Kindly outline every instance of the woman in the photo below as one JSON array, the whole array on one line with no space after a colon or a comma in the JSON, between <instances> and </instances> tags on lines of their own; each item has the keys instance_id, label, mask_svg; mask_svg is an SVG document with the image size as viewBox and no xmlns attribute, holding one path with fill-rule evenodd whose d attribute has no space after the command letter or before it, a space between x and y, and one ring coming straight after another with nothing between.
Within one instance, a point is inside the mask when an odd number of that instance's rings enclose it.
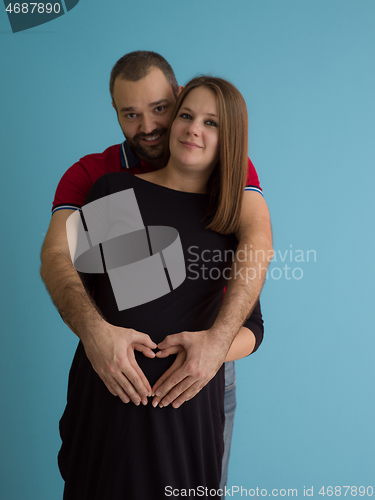
<instances>
[{"instance_id":1,"label":"woman","mask_svg":"<svg viewBox=\"0 0 375 500\"><path fill-rule=\"evenodd\" d=\"M198 331L210 328L218 313L236 240L247 169L247 116L245 102L236 88L225 80L201 76L191 81L179 96L169 132L170 155L165 169L137 176L120 173L104 175L90 190L86 203L117 193L133 191L145 227L167 226L178 231L185 258L186 276L183 282L158 298L133 307L119 310L108 273L83 277L88 288L95 286L94 298L109 323L147 333L157 345L168 335L184 331ZM126 405L111 395L92 368L80 343L70 373L67 406L60 424L63 443L59 456L59 466L66 483L64 498L70 500L162 499L172 495L171 491L195 489L195 493L219 488L223 443L224 411L224 366L196 396L179 408ZM138 364L151 386L164 378L173 363L180 365L185 358L185 351L180 346L149 357L140 352L135 353ZM254 348L254 336L250 330L243 328L230 347L226 361L247 356ZM216 255L207 263L206 255Z\"/></svg>"}]
</instances>

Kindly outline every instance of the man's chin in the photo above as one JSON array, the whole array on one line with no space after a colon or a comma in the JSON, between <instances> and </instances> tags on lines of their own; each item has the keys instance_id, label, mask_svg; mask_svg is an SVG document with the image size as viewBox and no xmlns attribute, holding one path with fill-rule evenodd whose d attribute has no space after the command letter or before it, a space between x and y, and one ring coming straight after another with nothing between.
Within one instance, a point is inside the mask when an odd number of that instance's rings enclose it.
<instances>
[{"instance_id":1,"label":"man's chin","mask_svg":"<svg viewBox=\"0 0 375 500\"><path fill-rule=\"evenodd\" d=\"M160 145L154 146L145 147L138 145L132 145L131 143L131 146L138 156L145 160L145 161L150 160L154 160L162 158L164 153L164 147Z\"/></svg>"}]
</instances>

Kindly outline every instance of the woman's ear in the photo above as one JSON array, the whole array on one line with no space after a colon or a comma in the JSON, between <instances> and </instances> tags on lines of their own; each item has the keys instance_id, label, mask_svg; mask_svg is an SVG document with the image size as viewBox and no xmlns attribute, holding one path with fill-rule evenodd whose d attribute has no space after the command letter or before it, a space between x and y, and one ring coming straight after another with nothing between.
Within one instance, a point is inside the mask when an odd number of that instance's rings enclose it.
<instances>
[{"instance_id":1,"label":"woman's ear","mask_svg":"<svg viewBox=\"0 0 375 500\"><path fill-rule=\"evenodd\" d=\"M178 97L179 96L184 87L181 85L178 87L177 96Z\"/></svg>"}]
</instances>

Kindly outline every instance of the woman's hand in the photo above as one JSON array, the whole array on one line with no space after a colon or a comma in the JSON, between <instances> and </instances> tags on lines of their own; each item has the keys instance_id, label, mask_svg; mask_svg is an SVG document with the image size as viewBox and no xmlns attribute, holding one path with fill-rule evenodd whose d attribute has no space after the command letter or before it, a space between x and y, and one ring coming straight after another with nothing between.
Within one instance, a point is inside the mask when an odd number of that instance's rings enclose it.
<instances>
[{"instance_id":1,"label":"woman's hand","mask_svg":"<svg viewBox=\"0 0 375 500\"><path fill-rule=\"evenodd\" d=\"M176 358L174 362L170 367L157 381L152 389L152 393L154 396L157 389L168 379L170 375L181 367L186 362L187 354L185 348L181 345L176 345L160 351L156 354L156 357L161 358L165 358L173 354L177 354ZM158 402L162 399L158 397L154 397L152 404L155 408L158 404L162 409L163 405Z\"/></svg>"}]
</instances>

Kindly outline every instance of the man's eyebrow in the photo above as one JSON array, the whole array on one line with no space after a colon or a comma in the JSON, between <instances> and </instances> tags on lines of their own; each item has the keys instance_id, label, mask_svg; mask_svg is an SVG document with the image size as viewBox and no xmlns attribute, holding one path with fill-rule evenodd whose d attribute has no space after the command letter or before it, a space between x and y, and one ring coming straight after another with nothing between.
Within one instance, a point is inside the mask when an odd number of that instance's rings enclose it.
<instances>
[{"instance_id":1,"label":"man's eyebrow","mask_svg":"<svg viewBox=\"0 0 375 500\"><path fill-rule=\"evenodd\" d=\"M181 110L185 110L189 112L189 113L193 113L193 111L189 108L185 106L183 106L179 109ZM215 114L211 113L205 113L206 115L211 116L218 118L219 117Z\"/></svg>"},{"instance_id":2,"label":"man's eyebrow","mask_svg":"<svg viewBox=\"0 0 375 500\"><path fill-rule=\"evenodd\" d=\"M120 109L120 113L127 112L135 112L135 108L133 107L124 107Z\"/></svg>"},{"instance_id":3,"label":"man's eyebrow","mask_svg":"<svg viewBox=\"0 0 375 500\"><path fill-rule=\"evenodd\" d=\"M156 101L149 104L148 106L150 107L154 107L159 106L163 104L168 104L171 102L167 99L162 99L157 101Z\"/></svg>"},{"instance_id":4,"label":"man's eyebrow","mask_svg":"<svg viewBox=\"0 0 375 500\"><path fill-rule=\"evenodd\" d=\"M165 104L170 104L170 101L167 99L162 99L148 104L148 107L154 107L159 106ZM136 113L137 111L137 109L135 107L131 106L127 107L124 107L120 109L120 113L128 112L129 113Z\"/></svg>"}]
</instances>

